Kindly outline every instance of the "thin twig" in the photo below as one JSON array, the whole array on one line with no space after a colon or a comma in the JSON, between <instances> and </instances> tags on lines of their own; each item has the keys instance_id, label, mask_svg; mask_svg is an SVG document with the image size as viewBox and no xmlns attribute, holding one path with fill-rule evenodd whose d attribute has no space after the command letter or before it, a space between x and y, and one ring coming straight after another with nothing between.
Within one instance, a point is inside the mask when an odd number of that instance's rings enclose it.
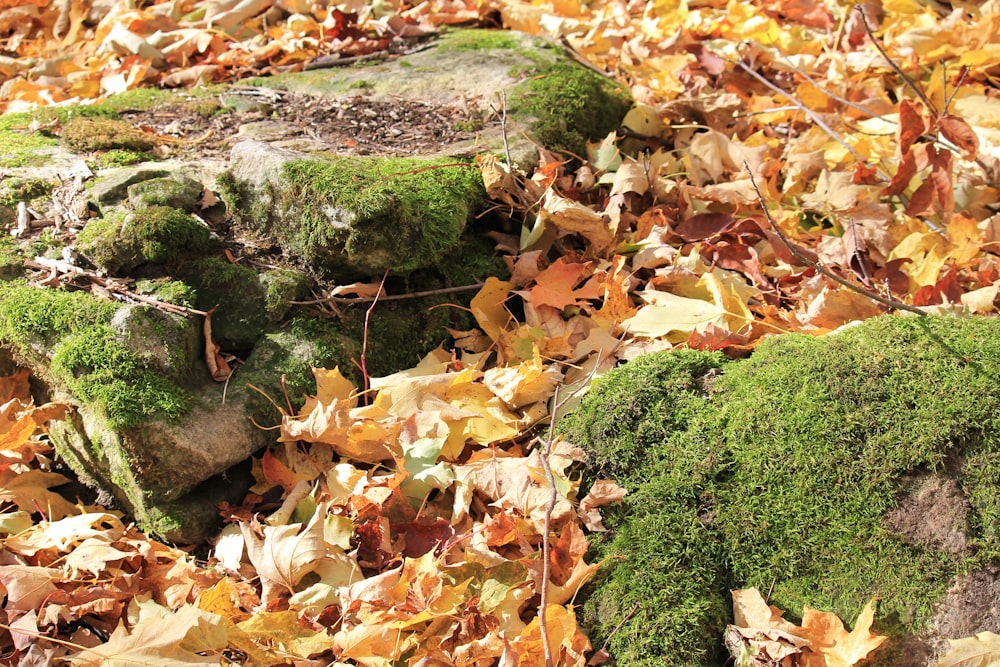
<instances>
[{"instance_id":1,"label":"thin twig","mask_svg":"<svg viewBox=\"0 0 1000 667\"><path fill-rule=\"evenodd\" d=\"M807 72L792 62L786 59L785 62L792 70L807 80L817 89L825 95L838 102L863 113L872 118L877 118L892 124L898 124L898 122L892 119L876 113L865 107L833 92L824 87Z\"/></svg>"},{"instance_id":2,"label":"thin twig","mask_svg":"<svg viewBox=\"0 0 1000 667\"><path fill-rule=\"evenodd\" d=\"M22 260L24 265L29 268L54 270L64 275L80 276L89 280L96 285L122 300L131 299L155 307L160 310L184 316L207 316L206 312L201 310L166 302L144 295L139 294L129 290L114 281L103 277L95 272L86 270L64 261L41 257L37 257L33 260L29 259Z\"/></svg>"},{"instance_id":3,"label":"thin twig","mask_svg":"<svg viewBox=\"0 0 1000 667\"><path fill-rule=\"evenodd\" d=\"M889 56L883 48L874 34L867 17L860 4L854 8L859 12L866 32L872 43L886 61L890 67L903 81L921 100L935 116L939 115L937 109L926 95L902 70Z\"/></svg>"},{"instance_id":4,"label":"thin twig","mask_svg":"<svg viewBox=\"0 0 1000 667\"><path fill-rule=\"evenodd\" d=\"M375 297L345 297L331 296L318 299L303 301L287 301L292 305L317 305L327 303L351 304L370 303L376 301L394 301L474 290L479 289L484 285L481 281L474 284L395 295L382 295L381 291Z\"/></svg>"},{"instance_id":5,"label":"thin twig","mask_svg":"<svg viewBox=\"0 0 1000 667\"><path fill-rule=\"evenodd\" d=\"M506 123L507 123L507 115L506 92L503 90L500 91L501 113L500 123L506 161L508 170L514 169L509 148Z\"/></svg>"},{"instance_id":6,"label":"thin twig","mask_svg":"<svg viewBox=\"0 0 1000 667\"><path fill-rule=\"evenodd\" d=\"M556 421L560 409L594 378L600 365L602 352L598 352L599 357L588 377L583 379L577 387L573 389L565 399L560 401L560 385L557 384L554 390L550 415L548 435L544 443L545 447L540 457L549 488L549 498L545 511L542 536L542 566L540 600L538 616L540 634L544 652L546 667L553 667L551 649L549 645L545 615L548 603L548 591L550 572L550 549L551 519L557 500L557 489L549 460L556 438L555 433Z\"/></svg>"},{"instance_id":7,"label":"thin twig","mask_svg":"<svg viewBox=\"0 0 1000 667\"><path fill-rule=\"evenodd\" d=\"M826 277L845 287L892 309L902 310L925 316L926 312L918 307L907 304L894 299L884 297L875 292L859 286L837 275L816 261L811 260L797 248L778 226L768 210L765 200L756 182L749 165L745 163L745 168L750 177L751 183L756 193L763 212L769 224L792 254L806 265L814 269Z\"/></svg>"},{"instance_id":8,"label":"thin twig","mask_svg":"<svg viewBox=\"0 0 1000 667\"><path fill-rule=\"evenodd\" d=\"M633 607L616 626L608 636L602 646L600 650L606 652L611 639L618 633L625 623L637 613L641 606L641 602L636 602Z\"/></svg>"},{"instance_id":9,"label":"thin twig","mask_svg":"<svg viewBox=\"0 0 1000 667\"><path fill-rule=\"evenodd\" d=\"M553 667L552 656L547 634L546 613L548 601L548 590L550 571L550 538L551 516L557 502L557 490L549 459L553 447L555 423L559 402L559 385L557 384L554 391L553 400L553 408L550 418L550 426L545 448L540 458L549 488L549 499L546 507L543 531L542 554L542 567L540 601L538 617L541 639L543 646L546 667Z\"/></svg>"},{"instance_id":10,"label":"thin twig","mask_svg":"<svg viewBox=\"0 0 1000 667\"><path fill-rule=\"evenodd\" d=\"M361 368L364 386L364 393L367 398L370 387L370 380L366 365L366 358L370 320L370 316L374 309L384 288L384 284L390 269L386 269L381 281L379 289L366 312L364 323L361 359Z\"/></svg>"}]
</instances>

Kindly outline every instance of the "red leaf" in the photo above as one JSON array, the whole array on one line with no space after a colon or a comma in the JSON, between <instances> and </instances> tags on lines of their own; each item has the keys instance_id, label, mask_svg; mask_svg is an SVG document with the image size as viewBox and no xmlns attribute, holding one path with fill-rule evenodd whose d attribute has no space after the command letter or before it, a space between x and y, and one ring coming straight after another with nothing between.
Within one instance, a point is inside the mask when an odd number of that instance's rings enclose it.
<instances>
[{"instance_id":1,"label":"red leaf","mask_svg":"<svg viewBox=\"0 0 1000 667\"><path fill-rule=\"evenodd\" d=\"M852 183L858 185L876 185L881 182L878 176L876 168L866 163L858 163L855 168L852 178Z\"/></svg>"},{"instance_id":2,"label":"red leaf","mask_svg":"<svg viewBox=\"0 0 1000 667\"><path fill-rule=\"evenodd\" d=\"M953 154L947 150L942 150L937 152L932 164L932 169L929 179L933 182L942 214L947 216L954 210L954 191L951 177Z\"/></svg>"},{"instance_id":3,"label":"red leaf","mask_svg":"<svg viewBox=\"0 0 1000 667\"><path fill-rule=\"evenodd\" d=\"M900 123L899 137L900 145L900 154L906 155L914 142L929 131L929 123L925 116L922 104L914 100L904 99L899 103Z\"/></svg>"},{"instance_id":4,"label":"red leaf","mask_svg":"<svg viewBox=\"0 0 1000 667\"><path fill-rule=\"evenodd\" d=\"M904 191L916 173L917 170L916 159L913 151L908 151L903 154L902 159L897 169L890 182L883 191L883 194L887 196L897 195Z\"/></svg>"},{"instance_id":5,"label":"red leaf","mask_svg":"<svg viewBox=\"0 0 1000 667\"><path fill-rule=\"evenodd\" d=\"M905 210L906 214L915 217L925 215L930 215L934 213L935 185L933 181L929 179L921 184L913 194Z\"/></svg>"},{"instance_id":6,"label":"red leaf","mask_svg":"<svg viewBox=\"0 0 1000 667\"><path fill-rule=\"evenodd\" d=\"M703 240L719 234L731 228L735 222L734 216L727 213L701 213L693 216L683 221L675 227L674 232L686 242L691 242Z\"/></svg>"},{"instance_id":7,"label":"red leaf","mask_svg":"<svg viewBox=\"0 0 1000 667\"><path fill-rule=\"evenodd\" d=\"M935 305L945 303L958 303L965 291L958 282L957 271L953 268L946 273L935 285L922 287L914 293L913 302L915 306Z\"/></svg>"}]
</instances>

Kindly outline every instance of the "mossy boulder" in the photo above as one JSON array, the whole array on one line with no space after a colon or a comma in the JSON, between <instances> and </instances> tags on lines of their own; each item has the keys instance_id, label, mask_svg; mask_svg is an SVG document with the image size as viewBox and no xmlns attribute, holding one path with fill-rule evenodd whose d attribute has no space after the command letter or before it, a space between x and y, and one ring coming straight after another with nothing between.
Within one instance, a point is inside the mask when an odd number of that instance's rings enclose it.
<instances>
[{"instance_id":1,"label":"mossy boulder","mask_svg":"<svg viewBox=\"0 0 1000 667\"><path fill-rule=\"evenodd\" d=\"M730 362L717 355L691 351L660 353L637 359L598 380L577 411L559 422L561 432L591 455L586 478L613 478L631 491L622 506L605 514L610 532L594 539L596 556L605 559L605 569L587 591L582 617L596 644L610 637L610 649L621 665L724 665L722 631L731 619L729 589L756 586L794 619L806 604L853 620L869 598L879 597L875 628L892 638L866 665L925 665L944 647L944 637L998 629L998 618L981 615L983 591L997 590L1000 528L1000 319L886 317L822 338L791 334L763 342L749 360Z\"/></svg>"},{"instance_id":2,"label":"mossy boulder","mask_svg":"<svg viewBox=\"0 0 1000 667\"><path fill-rule=\"evenodd\" d=\"M95 118L75 117L66 121L62 128L62 141L69 147L75 150L88 152L115 149L122 149L139 152L148 151L156 147L156 138L152 135L135 128L125 121L111 118Z\"/></svg>"},{"instance_id":3,"label":"mossy boulder","mask_svg":"<svg viewBox=\"0 0 1000 667\"><path fill-rule=\"evenodd\" d=\"M204 361L202 323L145 306L124 305L101 300L88 293L36 288L16 281L0 282L0 345L20 364L33 370L52 399L65 401L76 407L68 421L52 423L49 432L59 454L83 480L107 491L146 529L174 542L195 543L207 539L216 529L219 518L212 505L224 499L236 503L247 487L237 470L225 483L219 478L273 440L273 434L256 426L276 424L280 416L261 392L284 404L284 387L296 405L314 390L311 366L347 366L359 353L350 340L334 331L292 324L265 335L226 384L210 380ZM158 286L176 291L176 281Z\"/></svg>"},{"instance_id":4,"label":"mossy boulder","mask_svg":"<svg viewBox=\"0 0 1000 667\"><path fill-rule=\"evenodd\" d=\"M167 177L148 179L128 186L127 190L129 202L133 209L138 210L156 206L165 206L189 212L196 212L205 187L199 181L179 174L173 174Z\"/></svg>"},{"instance_id":5,"label":"mossy boulder","mask_svg":"<svg viewBox=\"0 0 1000 667\"><path fill-rule=\"evenodd\" d=\"M379 275L386 271L405 272L433 265L457 244L467 222L485 197L481 177L474 165L444 159L344 157L313 157L248 140L233 147L230 170L219 181L223 197L238 224L247 231L277 243L288 257L305 263L331 277L349 279Z\"/></svg>"},{"instance_id":6,"label":"mossy boulder","mask_svg":"<svg viewBox=\"0 0 1000 667\"><path fill-rule=\"evenodd\" d=\"M176 265L185 258L206 254L214 245L208 227L188 213L168 206L156 205L128 213L113 214L90 221L77 237L76 250L103 270L113 275L123 275L144 264Z\"/></svg>"}]
</instances>

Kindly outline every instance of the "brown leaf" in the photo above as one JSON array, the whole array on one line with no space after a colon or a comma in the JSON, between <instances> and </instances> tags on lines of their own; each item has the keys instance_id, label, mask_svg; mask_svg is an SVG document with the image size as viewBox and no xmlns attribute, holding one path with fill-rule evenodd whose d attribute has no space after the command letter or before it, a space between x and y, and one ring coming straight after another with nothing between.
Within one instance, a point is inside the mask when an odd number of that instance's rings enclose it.
<instances>
[{"instance_id":1,"label":"brown leaf","mask_svg":"<svg viewBox=\"0 0 1000 667\"><path fill-rule=\"evenodd\" d=\"M909 99L904 99L899 103L900 126L899 131L900 153L905 156L909 151L914 142L929 131L929 123L924 113L923 105L917 101Z\"/></svg>"},{"instance_id":2,"label":"brown leaf","mask_svg":"<svg viewBox=\"0 0 1000 667\"><path fill-rule=\"evenodd\" d=\"M683 221L674 228L675 233L688 243L702 240L721 234L731 228L736 222L732 214L726 213L701 213L693 216Z\"/></svg>"},{"instance_id":3,"label":"brown leaf","mask_svg":"<svg viewBox=\"0 0 1000 667\"><path fill-rule=\"evenodd\" d=\"M220 348L212 337L211 316L215 309L214 308L207 312L204 319L203 328L205 341L206 359L207 366L213 379L218 382L224 382L228 380L232 373L228 363L221 353Z\"/></svg>"},{"instance_id":4,"label":"brown leaf","mask_svg":"<svg viewBox=\"0 0 1000 667\"><path fill-rule=\"evenodd\" d=\"M599 480L595 481L587 495L580 500L577 513L589 531L602 532L606 530L602 523L602 518L597 508L619 501L629 492L610 480Z\"/></svg>"},{"instance_id":5,"label":"brown leaf","mask_svg":"<svg viewBox=\"0 0 1000 667\"><path fill-rule=\"evenodd\" d=\"M979 149L979 141L978 137L969 124L963 119L955 115L947 114L939 118L937 123L938 129L945 139L956 145L960 149L969 157L977 156Z\"/></svg>"}]
</instances>

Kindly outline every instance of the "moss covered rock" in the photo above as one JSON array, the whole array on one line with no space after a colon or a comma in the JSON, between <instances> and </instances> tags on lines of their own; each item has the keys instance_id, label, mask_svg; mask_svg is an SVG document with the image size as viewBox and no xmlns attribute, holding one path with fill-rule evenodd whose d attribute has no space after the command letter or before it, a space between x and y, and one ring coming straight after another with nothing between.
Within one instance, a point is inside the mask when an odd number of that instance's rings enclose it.
<instances>
[{"instance_id":1,"label":"moss covered rock","mask_svg":"<svg viewBox=\"0 0 1000 667\"><path fill-rule=\"evenodd\" d=\"M565 436L585 448L592 457L588 476L612 477L631 490L623 506L608 513L609 534L594 541L597 554L606 559L605 571L589 590L582 615L597 644L610 635L612 653L626 665L724 665L721 633L730 618L729 589L756 586L794 619L806 604L852 620L871 597L879 597L876 629L893 637L870 664L922 665L941 648L943 626L971 635L984 621L981 615L956 626L956 608L981 609L976 600L945 603L947 591L967 577L998 579L992 564L1000 555L1000 401L995 385L1000 375L1000 319L882 317L823 339L793 334L764 342L749 360L736 362L697 352L662 353L641 358L599 379L576 413L560 422ZM637 612L615 633L614 629L638 605Z\"/></svg>"},{"instance_id":2,"label":"moss covered rock","mask_svg":"<svg viewBox=\"0 0 1000 667\"><path fill-rule=\"evenodd\" d=\"M167 206L156 205L125 214L114 214L90 221L77 237L76 249L100 268L114 275L123 275L144 264L175 265L183 259L207 253L214 246L208 227L186 212Z\"/></svg>"},{"instance_id":3,"label":"moss covered rock","mask_svg":"<svg viewBox=\"0 0 1000 667\"><path fill-rule=\"evenodd\" d=\"M446 159L341 157L317 158L248 140L233 147L230 171L219 182L228 208L242 228L280 244L285 254L333 277L352 278L382 274L386 270L405 272L432 265L457 244L468 220L485 196L480 175L475 166Z\"/></svg>"}]
</instances>

